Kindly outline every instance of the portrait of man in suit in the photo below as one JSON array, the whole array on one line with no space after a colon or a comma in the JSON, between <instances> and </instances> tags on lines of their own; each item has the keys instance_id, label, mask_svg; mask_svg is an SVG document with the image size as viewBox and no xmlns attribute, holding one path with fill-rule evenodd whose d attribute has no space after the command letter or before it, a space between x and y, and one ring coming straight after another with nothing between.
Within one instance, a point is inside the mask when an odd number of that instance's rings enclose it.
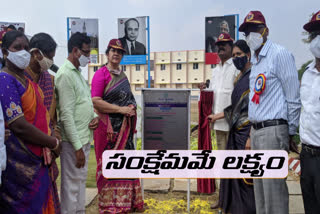
<instances>
[{"instance_id":1,"label":"portrait of man in suit","mask_svg":"<svg viewBox=\"0 0 320 214\"><path fill-rule=\"evenodd\" d=\"M138 41L137 41L139 34L140 29L140 25L139 21L135 18L130 18L124 22L124 37L118 39L121 41L123 47L126 51L125 55L146 55L146 48L144 44Z\"/></svg>"}]
</instances>

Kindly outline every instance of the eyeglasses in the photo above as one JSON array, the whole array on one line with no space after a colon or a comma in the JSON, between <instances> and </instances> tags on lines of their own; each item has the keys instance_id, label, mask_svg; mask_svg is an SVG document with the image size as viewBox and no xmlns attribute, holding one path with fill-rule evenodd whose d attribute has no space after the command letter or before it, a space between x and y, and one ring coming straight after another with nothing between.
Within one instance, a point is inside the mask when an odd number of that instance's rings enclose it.
<instances>
[{"instance_id":1,"label":"eyeglasses","mask_svg":"<svg viewBox=\"0 0 320 214\"><path fill-rule=\"evenodd\" d=\"M87 50L79 49L86 55L90 54L91 50Z\"/></svg>"}]
</instances>

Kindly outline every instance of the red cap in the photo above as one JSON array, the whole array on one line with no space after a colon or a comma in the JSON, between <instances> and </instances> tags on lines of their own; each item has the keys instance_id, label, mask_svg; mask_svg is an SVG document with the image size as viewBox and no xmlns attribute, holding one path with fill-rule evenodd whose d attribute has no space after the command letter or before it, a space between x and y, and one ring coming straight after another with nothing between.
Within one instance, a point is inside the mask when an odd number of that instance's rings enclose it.
<instances>
[{"instance_id":1,"label":"red cap","mask_svg":"<svg viewBox=\"0 0 320 214\"><path fill-rule=\"evenodd\" d=\"M309 22L303 26L304 29L309 32L320 30L320 11L318 11L318 12L314 14Z\"/></svg>"},{"instance_id":2,"label":"red cap","mask_svg":"<svg viewBox=\"0 0 320 214\"><path fill-rule=\"evenodd\" d=\"M108 45L108 49L110 47L115 49L119 49L125 52L126 52L125 49L124 49L122 44L120 40L118 39L114 39L110 40L110 41Z\"/></svg>"},{"instance_id":3,"label":"red cap","mask_svg":"<svg viewBox=\"0 0 320 214\"><path fill-rule=\"evenodd\" d=\"M266 22L264 17L262 13L259 11L250 11L246 17L245 16L244 22L240 25L239 30L239 31L244 32L244 31L249 24L262 24L266 26Z\"/></svg>"},{"instance_id":4,"label":"red cap","mask_svg":"<svg viewBox=\"0 0 320 214\"><path fill-rule=\"evenodd\" d=\"M216 44L222 42L231 42L229 41L233 42L233 40L228 33L221 33L218 38L216 42L214 43Z\"/></svg>"}]
</instances>

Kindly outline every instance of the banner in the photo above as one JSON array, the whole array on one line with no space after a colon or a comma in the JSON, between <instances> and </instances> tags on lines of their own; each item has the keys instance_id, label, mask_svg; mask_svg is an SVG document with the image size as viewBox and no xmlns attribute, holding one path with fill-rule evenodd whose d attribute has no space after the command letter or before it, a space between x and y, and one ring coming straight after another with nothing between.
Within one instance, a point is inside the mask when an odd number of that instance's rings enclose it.
<instances>
[{"instance_id":1,"label":"banner","mask_svg":"<svg viewBox=\"0 0 320 214\"><path fill-rule=\"evenodd\" d=\"M205 20L205 60L206 64L218 64L220 61L218 54L218 48L215 43L217 39L221 33L228 33L231 37L231 38L235 40L236 39L237 31L237 26L236 21L237 15L227 15L229 16L210 17L206 17Z\"/></svg>"},{"instance_id":2,"label":"banner","mask_svg":"<svg viewBox=\"0 0 320 214\"><path fill-rule=\"evenodd\" d=\"M71 23L70 29L71 33L71 35L77 32L79 32L85 34L90 37L91 41L90 48L91 46L90 59L90 63L93 64L98 64L99 62L99 36L98 19L91 19L73 18L69 18L69 22Z\"/></svg>"},{"instance_id":3,"label":"banner","mask_svg":"<svg viewBox=\"0 0 320 214\"><path fill-rule=\"evenodd\" d=\"M118 35L120 42L121 40L122 45L126 51L124 56L121 62L122 65L129 64L146 64L147 44L146 39L147 37L146 32L146 17L139 17L135 18L118 18Z\"/></svg>"}]
</instances>

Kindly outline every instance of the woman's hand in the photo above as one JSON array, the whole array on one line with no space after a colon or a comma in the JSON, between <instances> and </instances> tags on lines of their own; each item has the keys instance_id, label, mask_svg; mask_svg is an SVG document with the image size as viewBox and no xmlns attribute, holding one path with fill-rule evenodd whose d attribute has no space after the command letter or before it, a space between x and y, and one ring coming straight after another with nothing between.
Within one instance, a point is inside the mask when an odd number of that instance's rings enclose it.
<instances>
[{"instance_id":1,"label":"woman's hand","mask_svg":"<svg viewBox=\"0 0 320 214\"><path fill-rule=\"evenodd\" d=\"M127 116L131 117L135 115L136 114L135 107L133 106L122 106L124 107L119 107L119 113L124 115Z\"/></svg>"},{"instance_id":2,"label":"woman's hand","mask_svg":"<svg viewBox=\"0 0 320 214\"><path fill-rule=\"evenodd\" d=\"M11 135L11 131L9 129L5 129L5 140L7 140Z\"/></svg>"},{"instance_id":3,"label":"woman's hand","mask_svg":"<svg viewBox=\"0 0 320 214\"><path fill-rule=\"evenodd\" d=\"M251 150L251 142L250 137L249 137L246 142L245 149L246 150Z\"/></svg>"}]
</instances>

